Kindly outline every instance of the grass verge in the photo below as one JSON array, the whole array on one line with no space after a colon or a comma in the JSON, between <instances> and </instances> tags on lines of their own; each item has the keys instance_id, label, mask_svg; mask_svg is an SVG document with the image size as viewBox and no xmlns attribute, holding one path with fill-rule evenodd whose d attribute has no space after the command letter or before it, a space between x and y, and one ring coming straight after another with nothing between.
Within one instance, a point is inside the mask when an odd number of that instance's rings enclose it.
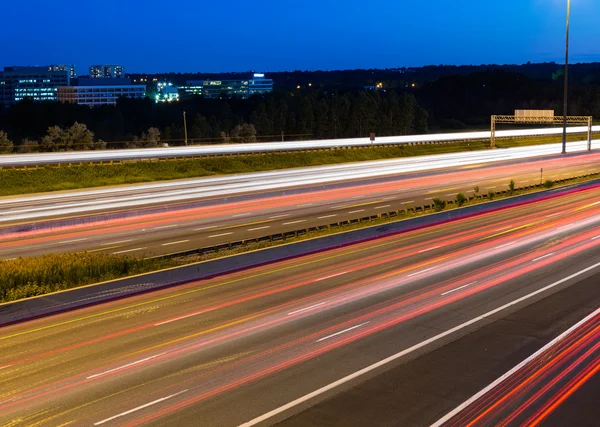
<instances>
[{"instance_id":1,"label":"grass verge","mask_svg":"<svg viewBox=\"0 0 600 427\"><path fill-rule=\"evenodd\" d=\"M488 149L489 142L484 141L463 142L433 145L421 145L377 147L323 151L279 153L157 161L144 161L108 164L82 164L67 166L48 166L25 169L0 169L0 196L18 195L85 188L210 176L324 165L425 155L482 150ZM544 144L559 141L558 137L544 137L516 140L500 140L496 143L499 148ZM582 139L571 135L570 140Z\"/></svg>"},{"instance_id":2,"label":"grass verge","mask_svg":"<svg viewBox=\"0 0 600 427\"><path fill-rule=\"evenodd\" d=\"M351 224L342 227L317 230L307 234L274 241L264 241L221 251L206 254L181 257L141 259L118 255L110 255L93 253L57 254L24 258L0 262L0 302L8 302L20 299L139 274L208 260L281 245L343 232L412 218L431 213L409 211L392 218L379 218L368 222ZM553 181L546 181L543 185L539 185L532 189L525 190L515 189L512 194L481 195L470 201L463 201L462 207L486 202L491 199L498 200L514 196L537 192L557 186ZM600 174L595 174L587 177L570 179L562 182L560 186L597 179ZM434 211L439 211L459 208L456 203L449 207L445 204Z\"/></svg>"},{"instance_id":3,"label":"grass verge","mask_svg":"<svg viewBox=\"0 0 600 427\"><path fill-rule=\"evenodd\" d=\"M82 253L71 253L67 254L53 254L36 257L30 257L0 262L0 302L6 302L104 281L158 270L179 265L184 261L180 259L152 259L144 260L113 255Z\"/></svg>"}]
</instances>

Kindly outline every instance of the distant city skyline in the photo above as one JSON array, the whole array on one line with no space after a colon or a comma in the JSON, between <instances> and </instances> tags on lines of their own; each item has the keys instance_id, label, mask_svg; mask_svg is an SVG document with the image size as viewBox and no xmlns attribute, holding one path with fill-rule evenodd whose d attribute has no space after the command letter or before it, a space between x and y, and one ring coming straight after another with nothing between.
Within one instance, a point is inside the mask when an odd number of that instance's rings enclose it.
<instances>
[{"instance_id":1,"label":"distant city skyline","mask_svg":"<svg viewBox=\"0 0 600 427\"><path fill-rule=\"evenodd\" d=\"M97 63L122 64L126 73L283 71L413 67L429 65L519 64L529 62L563 62L566 0L507 0L500 2L433 0L409 3L387 0L373 0L367 4L357 0L347 0L343 2L306 0L300 2L269 0L254 3L237 0L207 3L183 0L165 10L164 2L132 0L126 3L115 0L106 0L100 4L84 3L63 10L41 0L33 0L26 27L18 20L8 20L3 26L9 42L3 45L2 66L18 65L75 64L79 75L87 75L89 66ZM600 4L591 0L573 0L571 36L571 62L600 62L600 52L596 43L600 36L597 18L600 14ZM18 16L22 11L17 2L9 2L3 9L7 16ZM75 21L78 28L103 28L103 31L72 32Z\"/></svg>"}]
</instances>

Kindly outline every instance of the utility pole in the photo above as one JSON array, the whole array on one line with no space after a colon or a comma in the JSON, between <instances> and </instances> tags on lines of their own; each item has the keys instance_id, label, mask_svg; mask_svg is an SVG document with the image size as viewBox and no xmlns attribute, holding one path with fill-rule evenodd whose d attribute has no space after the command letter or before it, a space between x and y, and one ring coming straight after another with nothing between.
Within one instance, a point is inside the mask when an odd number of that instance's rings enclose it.
<instances>
[{"instance_id":1,"label":"utility pole","mask_svg":"<svg viewBox=\"0 0 600 427\"><path fill-rule=\"evenodd\" d=\"M184 130L184 138L185 144L187 147L188 143L187 128L186 117L186 113L187 112L183 111Z\"/></svg>"},{"instance_id":2,"label":"utility pole","mask_svg":"<svg viewBox=\"0 0 600 427\"><path fill-rule=\"evenodd\" d=\"M567 7L566 30L566 53L564 79L564 94L563 117L563 135L562 154L566 154L567 131L567 127L568 87L568 74L569 52L569 30L570 20L571 0L567 0Z\"/></svg>"}]
</instances>

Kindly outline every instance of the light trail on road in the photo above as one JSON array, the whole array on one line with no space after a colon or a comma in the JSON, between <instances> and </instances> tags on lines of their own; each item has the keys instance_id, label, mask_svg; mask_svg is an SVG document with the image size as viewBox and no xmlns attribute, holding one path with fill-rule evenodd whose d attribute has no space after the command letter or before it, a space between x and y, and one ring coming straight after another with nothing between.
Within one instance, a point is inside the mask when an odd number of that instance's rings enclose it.
<instances>
[{"instance_id":1,"label":"light trail on road","mask_svg":"<svg viewBox=\"0 0 600 427\"><path fill-rule=\"evenodd\" d=\"M544 423L547 418L589 380L600 372L600 308L582 321L561 335L469 400L433 425L435 426L466 426L489 425L506 426L517 425L536 426Z\"/></svg>"},{"instance_id":2,"label":"light trail on road","mask_svg":"<svg viewBox=\"0 0 600 427\"><path fill-rule=\"evenodd\" d=\"M105 425L138 425L156 422L178 426L201 419L209 426L239 425L385 358L411 348L498 307L531 295L570 274L568 268L587 268L600 260L600 189L593 189L422 229L207 280L66 313L0 329L0 424L48 426L66 423Z\"/></svg>"},{"instance_id":3,"label":"light trail on road","mask_svg":"<svg viewBox=\"0 0 600 427\"><path fill-rule=\"evenodd\" d=\"M354 138L350 139L338 139L290 142L280 142L204 145L185 147L85 151L77 151L54 153L0 155L0 167L17 167L54 164L67 164L72 163L171 158L260 153L358 147L365 147L372 146L373 142L368 138ZM485 131L480 132L469 132L381 137L377 138L377 145L396 145L433 142L440 143L444 142L489 139L492 133ZM503 130L496 132L496 138L506 138L557 135L563 133L561 128L540 128L538 129ZM588 131L587 127L569 127L566 131L570 134L584 134ZM593 132L600 132L600 126L593 126Z\"/></svg>"},{"instance_id":4,"label":"light trail on road","mask_svg":"<svg viewBox=\"0 0 600 427\"><path fill-rule=\"evenodd\" d=\"M434 196L451 200L460 192L472 197L475 186L480 186L482 194L487 194L486 183L494 183L497 190L507 189L511 178L518 186L531 186L531 181L540 183L540 168L544 169L545 179L556 179L565 174L571 177L600 173L600 154L592 153L587 155L546 159L464 169L460 167L437 173L431 172L413 175L394 175L384 179L372 178L340 184L307 186L281 192L247 194L238 199L224 198L199 199L193 203L167 204L135 211L101 212L94 216L70 216L53 219L50 225L27 221L19 225L8 225L0 229L0 258L11 258L57 252L75 252L88 251L110 253L125 253L143 256L165 255L235 241L242 241L309 227L325 226L330 223L379 215L383 212L430 204ZM0 215L7 219L16 212L8 209ZM5 206L10 206L11 199L4 199ZM16 202L20 211L28 209ZM39 203L50 203L44 199Z\"/></svg>"}]
</instances>

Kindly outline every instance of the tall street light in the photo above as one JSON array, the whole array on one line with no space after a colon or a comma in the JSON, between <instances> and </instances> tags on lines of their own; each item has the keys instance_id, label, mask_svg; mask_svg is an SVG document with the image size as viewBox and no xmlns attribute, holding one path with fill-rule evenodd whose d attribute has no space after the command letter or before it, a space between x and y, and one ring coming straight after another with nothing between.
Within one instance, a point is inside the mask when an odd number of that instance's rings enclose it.
<instances>
[{"instance_id":1,"label":"tall street light","mask_svg":"<svg viewBox=\"0 0 600 427\"><path fill-rule=\"evenodd\" d=\"M183 111L184 133L184 137L185 145L186 147L188 144L187 127L186 117L186 113L187 112Z\"/></svg>"},{"instance_id":2,"label":"tall street light","mask_svg":"<svg viewBox=\"0 0 600 427\"><path fill-rule=\"evenodd\" d=\"M567 130L567 112L568 84L568 72L569 50L569 28L570 20L571 0L567 0L567 7L566 30L566 58L565 62L564 83L564 94L563 117L563 135L562 154L566 154Z\"/></svg>"}]
</instances>

